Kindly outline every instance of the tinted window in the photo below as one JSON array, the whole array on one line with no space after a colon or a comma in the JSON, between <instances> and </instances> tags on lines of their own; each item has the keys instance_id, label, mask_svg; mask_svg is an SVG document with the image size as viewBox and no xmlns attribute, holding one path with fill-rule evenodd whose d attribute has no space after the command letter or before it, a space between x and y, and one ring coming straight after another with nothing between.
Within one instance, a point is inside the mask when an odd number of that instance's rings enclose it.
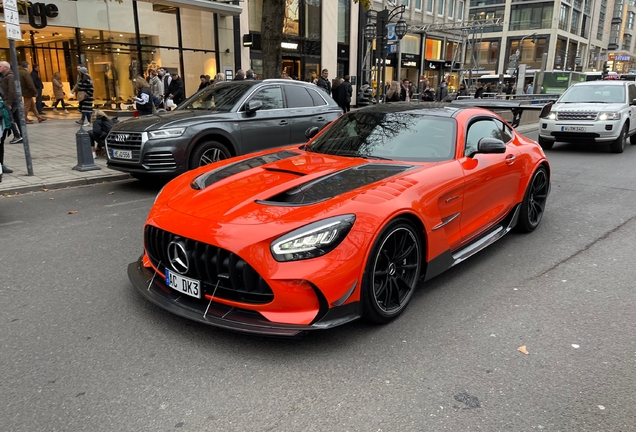
<instances>
[{"instance_id":1,"label":"tinted window","mask_svg":"<svg viewBox=\"0 0 636 432\"><path fill-rule=\"evenodd\" d=\"M511 141L513 136L512 130L504 123L498 120L494 120L500 129L501 133L500 139L505 143L507 143Z\"/></svg>"},{"instance_id":2,"label":"tinted window","mask_svg":"<svg viewBox=\"0 0 636 432\"><path fill-rule=\"evenodd\" d=\"M292 108L313 107L314 105L313 101L311 97L305 88L299 86L293 85L286 86L284 88L287 101L287 107Z\"/></svg>"},{"instance_id":3,"label":"tinted window","mask_svg":"<svg viewBox=\"0 0 636 432\"><path fill-rule=\"evenodd\" d=\"M489 119L479 120L471 124L469 128L466 140L466 144L464 154L465 156L469 156L477 151L479 140L485 137L489 137L499 139L501 139L501 130L493 120Z\"/></svg>"},{"instance_id":4,"label":"tinted window","mask_svg":"<svg viewBox=\"0 0 636 432\"><path fill-rule=\"evenodd\" d=\"M263 105L261 110L278 109L284 108L281 88L277 86L278 87L268 87L260 90L250 99L253 101L261 101Z\"/></svg>"},{"instance_id":5,"label":"tinted window","mask_svg":"<svg viewBox=\"0 0 636 432\"><path fill-rule=\"evenodd\" d=\"M208 87L202 91L194 95L178 108L181 110L210 110L228 112L245 94L252 86L238 83L222 83L214 85Z\"/></svg>"},{"instance_id":6,"label":"tinted window","mask_svg":"<svg viewBox=\"0 0 636 432\"><path fill-rule=\"evenodd\" d=\"M629 88L629 100L630 104L635 98L636 100L636 85L630 84L628 88Z\"/></svg>"},{"instance_id":7,"label":"tinted window","mask_svg":"<svg viewBox=\"0 0 636 432\"><path fill-rule=\"evenodd\" d=\"M327 103L324 99L316 90L310 89L308 91L313 101L313 105L316 106L320 106L327 105Z\"/></svg>"}]
</instances>

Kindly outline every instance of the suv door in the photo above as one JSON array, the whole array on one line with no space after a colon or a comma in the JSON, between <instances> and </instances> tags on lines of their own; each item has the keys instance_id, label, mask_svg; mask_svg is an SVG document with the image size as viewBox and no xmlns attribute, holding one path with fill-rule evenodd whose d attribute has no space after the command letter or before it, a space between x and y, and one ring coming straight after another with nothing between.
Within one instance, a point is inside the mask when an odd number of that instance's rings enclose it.
<instances>
[{"instance_id":1,"label":"suv door","mask_svg":"<svg viewBox=\"0 0 636 432\"><path fill-rule=\"evenodd\" d=\"M289 114L291 134L291 144L307 142L305 131L310 127L316 126L321 129L327 124L327 118L326 113L327 103L321 98L313 97L310 92L314 91L303 86L290 84L283 86Z\"/></svg>"},{"instance_id":2,"label":"suv door","mask_svg":"<svg viewBox=\"0 0 636 432\"><path fill-rule=\"evenodd\" d=\"M239 154L252 152L274 147L286 146L290 144L290 128L288 111L284 106L282 90L280 85L271 85L259 89L253 94L248 99L240 111L239 116L239 122L241 133L241 144L242 150ZM260 101L263 105L260 109L252 113L247 113L246 106L251 101Z\"/></svg>"},{"instance_id":3,"label":"suv door","mask_svg":"<svg viewBox=\"0 0 636 432\"><path fill-rule=\"evenodd\" d=\"M630 127L629 134L630 136L636 133L636 105L631 105L636 98L636 84L632 83L628 83L628 108L630 123Z\"/></svg>"}]
</instances>

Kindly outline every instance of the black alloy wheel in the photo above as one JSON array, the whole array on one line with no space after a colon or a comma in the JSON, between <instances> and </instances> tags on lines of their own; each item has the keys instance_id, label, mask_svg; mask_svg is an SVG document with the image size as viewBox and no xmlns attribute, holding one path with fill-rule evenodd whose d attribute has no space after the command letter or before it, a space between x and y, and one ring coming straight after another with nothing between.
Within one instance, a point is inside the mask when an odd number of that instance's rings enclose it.
<instances>
[{"instance_id":1,"label":"black alloy wheel","mask_svg":"<svg viewBox=\"0 0 636 432\"><path fill-rule=\"evenodd\" d=\"M544 213L549 191L549 183L547 171L544 166L540 166L534 173L530 182L521 206L521 210L517 227L519 231L528 233L533 231L537 228L541 221Z\"/></svg>"},{"instance_id":2,"label":"black alloy wheel","mask_svg":"<svg viewBox=\"0 0 636 432\"><path fill-rule=\"evenodd\" d=\"M628 127L626 123L622 128L621 133L617 139L610 144L610 151L614 153L623 153L624 150L626 146L627 140L627 129Z\"/></svg>"},{"instance_id":3,"label":"black alloy wheel","mask_svg":"<svg viewBox=\"0 0 636 432\"><path fill-rule=\"evenodd\" d=\"M411 299L418 282L422 265L422 242L420 236L412 223L405 219L400 218L393 221L386 226L376 240L366 265L362 288L363 314L364 318L372 322L382 324L389 322L400 314L406 307Z\"/></svg>"},{"instance_id":4,"label":"black alloy wheel","mask_svg":"<svg viewBox=\"0 0 636 432\"><path fill-rule=\"evenodd\" d=\"M189 169L192 169L207 165L224 159L230 158L231 154L225 146L219 142L215 141L205 141L197 146L192 153L190 160L190 165Z\"/></svg>"}]
</instances>

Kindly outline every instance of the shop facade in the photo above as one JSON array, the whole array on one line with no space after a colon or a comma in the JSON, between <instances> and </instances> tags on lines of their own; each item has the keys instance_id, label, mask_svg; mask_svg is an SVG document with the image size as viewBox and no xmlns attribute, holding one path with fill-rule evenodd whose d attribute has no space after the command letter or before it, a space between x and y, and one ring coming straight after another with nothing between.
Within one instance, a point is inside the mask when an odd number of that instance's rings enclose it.
<instances>
[{"instance_id":1,"label":"shop facade","mask_svg":"<svg viewBox=\"0 0 636 432\"><path fill-rule=\"evenodd\" d=\"M182 0L177 3L165 2L161 5L151 3L126 0L122 3L81 0L75 1L49 0L46 4L34 3L38 8L55 9L56 13L45 19L29 17L29 9L24 6L20 19L23 39L15 43L19 63L26 61L40 66L40 74L45 86L42 97L46 100L52 98L52 75L59 71L68 96L77 79L77 66L81 64L87 67L94 83L96 105L129 101L134 94L132 79L137 75L146 76L148 69L161 67L178 72L183 79L187 97L198 89L201 74L213 76L218 72L234 71L234 58L231 53L234 47L233 18L241 13L241 7L217 2L199 2ZM8 39L0 35L0 59L10 61Z\"/></svg>"}]
</instances>

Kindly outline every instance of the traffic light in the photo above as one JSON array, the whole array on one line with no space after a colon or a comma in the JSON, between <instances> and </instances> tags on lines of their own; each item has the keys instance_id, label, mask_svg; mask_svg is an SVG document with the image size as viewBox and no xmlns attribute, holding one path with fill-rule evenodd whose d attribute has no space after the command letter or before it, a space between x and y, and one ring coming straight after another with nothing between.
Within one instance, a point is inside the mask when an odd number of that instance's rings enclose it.
<instances>
[{"instance_id":1,"label":"traffic light","mask_svg":"<svg viewBox=\"0 0 636 432\"><path fill-rule=\"evenodd\" d=\"M609 70L607 60L603 65L603 69L602 73L603 77L604 77L608 76L609 72Z\"/></svg>"}]
</instances>

